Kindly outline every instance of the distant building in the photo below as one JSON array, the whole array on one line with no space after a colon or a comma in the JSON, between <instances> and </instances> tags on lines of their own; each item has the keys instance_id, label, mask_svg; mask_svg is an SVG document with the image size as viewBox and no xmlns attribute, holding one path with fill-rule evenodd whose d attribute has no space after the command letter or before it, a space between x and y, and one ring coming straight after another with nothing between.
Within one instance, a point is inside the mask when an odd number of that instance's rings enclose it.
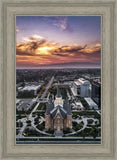
<instances>
[{"instance_id":1,"label":"distant building","mask_svg":"<svg viewBox=\"0 0 117 160\"><path fill-rule=\"evenodd\" d=\"M72 91L74 95L74 96L87 97L91 97L91 83L89 81L82 78L79 79L74 81Z\"/></svg>"},{"instance_id":2,"label":"distant building","mask_svg":"<svg viewBox=\"0 0 117 160\"><path fill-rule=\"evenodd\" d=\"M45 129L53 129L54 131L55 136L62 136L63 134L63 129L69 128L72 129L72 117L71 108L68 100L63 101L60 91L59 86L57 86L57 93L54 103L51 98L50 98L48 103L47 103L45 115Z\"/></svg>"},{"instance_id":3,"label":"distant building","mask_svg":"<svg viewBox=\"0 0 117 160\"><path fill-rule=\"evenodd\" d=\"M24 96L25 97L30 96L28 97L32 96L36 96L41 86L42 85L27 85L23 87L18 87L18 96L21 97L19 96L23 97Z\"/></svg>"},{"instance_id":4,"label":"distant building","mask_svg":"<svg viewBox=\"0 0 117 160\"><path fill-rule=\"evenodd\" d=\"M98 109L98 105L90 98L84 98L88 105L90 109L94 109L97 110Z\"/></svg>"},{"instance_id":5,"label":"distant building","mask_svg":"<svg viewBox=\"0 0 117 160\"><path fill-rule=\"evenodd\" d=\"M92 86L91 97L98 105L100 108L101 104L101 84L97 82L92 82Z\"/></svg>"},{"instance_id":6,"label":"distant building","mask_svg":"<svg viewBox=\"0 0 117 160\"><path fill-rule=\"evenodd\" d=\"M28 99L18 100L17 98L16 103L17 111L22 111L26 112L32 109L33 105L36 103L36 99L35 98L33 99Z\"/></svg>"},{"instance_id":7,"label":"distant building","mask_svg":"<svg viewBox=\"0 0 117 160\"><path fill-rule=\"evenodd\" d=\"M81 100L75 102L75 108L79 110L84 110L84 108L81 102L79 101Z\"/></svg>"}]
</instances>

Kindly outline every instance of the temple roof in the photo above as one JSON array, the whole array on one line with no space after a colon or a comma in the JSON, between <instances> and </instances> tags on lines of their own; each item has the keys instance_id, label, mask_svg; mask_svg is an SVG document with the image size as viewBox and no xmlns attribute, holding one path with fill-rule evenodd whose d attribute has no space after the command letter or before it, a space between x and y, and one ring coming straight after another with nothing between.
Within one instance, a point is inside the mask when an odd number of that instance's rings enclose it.
<instances>
[{"instance_id":1,"label":"temple roof","mask_svg":"<svg viewBox=\"0 0 117 160\"><path fill-rule=\"evenodd\" d=\"M70 100L66 99L63 105L63 107L67 112L68 115L72 115L71 108L70 103L69 105L69 101Z\"/></svg>"},{"instance_id":2,"label":"temple roof","mask_svg":"<svg viewBox=\"0 0 117 160\"><path fill-rule=\"evenodd\" d=\"M54 104L52 103L47 103L46 106L46 110L45 115L50 115L50 111L53 110L54 106Z\"/></svg>"},{"instance_id":3,"label":"temple roof","mask_svg":"<svg viewBox=\"0 0 117 160\"><path fill-rule=\"evenodd\" d=\"M66 118L67 114L67 112L59 105L57 106L55 106L57 107L53 109L50 113L51 117L54 118L55 118L57 114L61 114L60 115L64 120Z\"/></svg>"}]
</instances>

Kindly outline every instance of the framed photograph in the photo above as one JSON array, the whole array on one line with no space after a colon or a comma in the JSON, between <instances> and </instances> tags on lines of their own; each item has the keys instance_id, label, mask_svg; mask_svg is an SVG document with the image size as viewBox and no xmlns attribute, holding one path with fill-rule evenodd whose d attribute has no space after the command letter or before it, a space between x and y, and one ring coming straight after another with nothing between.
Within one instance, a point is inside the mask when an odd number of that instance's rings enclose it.
<instances>
[{"instance_id":1,"label":"framed photograph","mask_svg":"<svg viewBox=\"0 0 117 160\"><path fill-rule=\"evenodd\" d=\"M57 144L59 143L66 144L72 143L101 144L101 16L16 16L16 93L16 144L29 144L52 143Z\"/></svg>"},{"instance_id":2,"label":"framed photograph","mask_svg":"<svg viewBox=\"0 0 117 160\"><path fill-rule=\"evenodd\" d=\"M32 1L30 0L3 0L0 2L1 6L1 61L1 112L1 159L14 159L18 158L33 159L72 159L105 159L114 160L117 158L116 145L117 140L116 137L116 43L116 0L105 1L103 0L97 1L87 0L89 1L61 0L49 0L45 1L37 0Z\"/></svg>"}]
</instances>

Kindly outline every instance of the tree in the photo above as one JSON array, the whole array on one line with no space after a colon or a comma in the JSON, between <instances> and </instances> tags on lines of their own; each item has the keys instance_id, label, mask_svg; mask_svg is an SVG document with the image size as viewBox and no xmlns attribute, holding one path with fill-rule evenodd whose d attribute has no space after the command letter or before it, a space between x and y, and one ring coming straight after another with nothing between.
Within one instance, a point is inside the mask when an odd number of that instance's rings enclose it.
<instances>
[{"instance_id":1,"label":"tree","mask_svg":"<svg viewBox=\"0 0 117 160\"><path fill-rule=\"evenodd\" d=\"M96 128L92 128L90 132L91 136L95 139L97 136L97 132Z\"/></svg>"},{"instance_id":2,"label":"tree","mask_svg":"<svg viewBox=\"0 0 117 160\"><path fill-rule=\"evenodd\" d=\"M87 120L88 124L92 124L93 123L93 119L89 119Z\"/></svg>"},{"instance_id":3,"label":"tree","mask_svg":"<svg viewBox=\"0 0 117 160\"><path fill-rule=\"evenodd\" d=\"M85 138L85 133L83 129L81 132L81 136L82 136L84 140Z\"/></svg>"},{"instance_id":4,"label":"tree","mask_svg":"<svg viewBox=\"0 0 117 160\"><path fill-rule=\"evenodd\" d=\"M31 126L31 121L29 120L26 121L27 125L27 126Z\"/></svg>"},{"instance_id":5,"label":"tree","mask_svg":"<svg viewBox=\"0 0 117 160\"><path fill-rule=\"evenodd\" d=\"M49 128L47 132L47 133L54 134L54 130L50 128Z\"/></svg>"}]
</instances>

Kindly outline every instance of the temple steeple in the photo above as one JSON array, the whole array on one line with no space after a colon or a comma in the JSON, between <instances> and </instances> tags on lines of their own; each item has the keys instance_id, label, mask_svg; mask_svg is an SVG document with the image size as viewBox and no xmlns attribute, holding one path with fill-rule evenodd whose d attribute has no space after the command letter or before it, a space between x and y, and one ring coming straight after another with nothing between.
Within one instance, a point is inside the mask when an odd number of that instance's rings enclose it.
<instances>
[{"instance_id":1,"label":"temple steeple","mask_svg":"<svg viewBox=\"0 0 117 160\"><path fill-rule=\"evenodd\" d=\"M56 97L54 103L55 108L57 105L61 105L59 106L63 107L63 102L62 97L59 86L59 81L57 87L57 92Z\"/></svg>"},{"instance_id":2,"label":"temple steeple","mask_svg":"<svg viewBox=\"0 0 117 160\"><path fill-rule=\"evenodd\" d=\"M61 96L61 94L59 86L59 82L58 81L57 92L56 98L60 98Z\"/></svg>"}]
</instances>

